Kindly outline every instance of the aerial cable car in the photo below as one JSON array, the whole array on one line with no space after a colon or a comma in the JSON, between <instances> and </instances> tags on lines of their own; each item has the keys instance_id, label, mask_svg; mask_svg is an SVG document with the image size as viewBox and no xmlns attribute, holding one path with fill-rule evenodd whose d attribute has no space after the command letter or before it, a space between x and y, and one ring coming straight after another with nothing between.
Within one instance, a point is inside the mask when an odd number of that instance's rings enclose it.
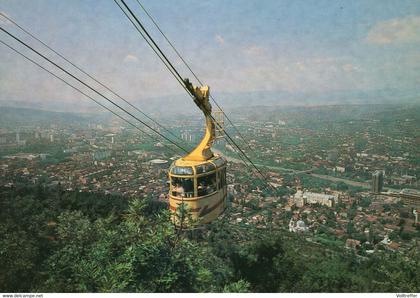
<instances>
[{"instance_id":1,"label":"aerial cable car","mask_svg":"<svg viewBox=\"0 0 420 298\"><path fill-rule=\"evenodd\" d=\"M172 218L175 224L179 224L180 219L177 213L181 205L187 213L187 217L191 224L203 224L208 223L216 219L219 215L223 213L227 205L226 159L219 155L212 152L211 148L216 136L215 128L216 124L211 116L212 107L209 101L209 86L204 86L198 87L191 84L187 78L184 82L187 88L194 98L196 104L204 114L206 123L205 129L205 133L200 143L189 153L185 156L174 161L170 167L169 172L170 187L169 192L169 202Z\"/></svg>"}]
</instances>

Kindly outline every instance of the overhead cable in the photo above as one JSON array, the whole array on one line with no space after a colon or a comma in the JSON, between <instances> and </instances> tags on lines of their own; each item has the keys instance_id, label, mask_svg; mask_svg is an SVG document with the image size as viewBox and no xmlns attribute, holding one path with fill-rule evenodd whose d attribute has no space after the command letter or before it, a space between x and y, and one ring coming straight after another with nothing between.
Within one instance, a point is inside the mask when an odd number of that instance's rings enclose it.
<instances>
[{"instance_id":1,"label":"overhead cable","mask_svg":"<svg viewBox=\"0 0 420 298\"><path fill-rule=\"evenodd\" d=\"M57 55L64 60L94 81L100 85L126 103L140 113L145 117L177 139L183 141L168 129L149 116L137 107L132 104L127 100L118 94L106 85L95 78L84 70L79 66L72 62L68 59L62 54L52 48L44 42L35 36L30 32L24 28L15 21L0 11L0 15L12 23L20 29L27 34Z\"/></svg>"},{"instance_id":2,"label":"overhead cable","mask_svg":"<svg viewBox=\"0 0 420 298\"><path fill-rule=\"evenodd\" d=\"M106 100L142 124L160 136L186 153L188 151L184 148L155 129L119 105L100 92L95 89L59 65L23 41L9 32L5 28L0 27L1 32L2 31L38 55L43 58L50 63L83 85L87 87Z\"/></svg>"},{"instance_id":3,"label":"overhead cable","mask_svg":"<svg viewBox=\"0 0 420 298\"><path fill-rule=\"evenodd\" d=\"M191 73L198 82L200 85L204 85L202 82L187 62L169 39L167 36L160 27L157 22L154 18L146 9L139 0L136 0L136 1L145 13L156 27L161 34L171 47L176 54L181 60ZM211 99L216 105L223 114L239 136L243 141L245 143L249 150L253 151L250 146L249 143L244 137L239 130L233 123L212 95L210 92L210 97Z\"/></svg>"},{"instance_id":4,"label":"overhead cable","mask_svg":"<svg viewBox=\"0 0 420 298\"><path fill-rule=\"evenodd\" d=\"M119 7L141 35L143 38L157 55L171 73L180 84L183 88L193 100L196 100L194 96L188 89L184 80L176 69L163 52L150 35L139 19L123 0L119 0L124 6L131 16L130 17L117 0L113 0ZM220 130L224 132L228 139L240 152L246 159L254 168L263 179L267 186L275 190L275 189L267 180L267 178L232 138L224 129L225 128L219 126ZM218 125L217 120L205 109L203 109L204 114L212 118L216 125ZM136 22L135 24L131 17L132 17ZM138 28L139 25L141 29Z\"/></svg>"},{"instance_id":5,"label":"overhead cable","mask_svg":"<svg viewBox=\"0 0 420 298\"><path fill-rule=\"evenodd\" d=\"M123 117L98 101L75 86L71 84L51 71L34 60L30 58L15 48L11 46L5 42L1 40L0 39L0 43L1 43L18 54L26 59L53 76L64 83L80 93L111 113L132 126L149 137L155 141L158 140L157 138L142 129L133 123ZM172 152L177 153L172 148L168 146L168 147Z\"/></svg>"}]
</instances>

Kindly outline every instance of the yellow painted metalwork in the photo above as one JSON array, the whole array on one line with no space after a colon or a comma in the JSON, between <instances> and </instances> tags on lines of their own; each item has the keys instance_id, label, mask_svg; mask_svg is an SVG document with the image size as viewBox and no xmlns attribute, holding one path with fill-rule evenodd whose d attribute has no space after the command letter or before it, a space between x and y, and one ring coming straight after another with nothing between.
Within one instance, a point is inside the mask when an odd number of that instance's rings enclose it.
<instances>
[{"instance_id":1,"label":"yellow painted metalwork","mask_svg":"<svg viewBox=\"0 0 420 298\"><path fill-rule=\"evenodd\" d=\"M227 203L226 160L219 155L216 155L210 150L215 138L215 124L211 116L211 106L209 102L209 86L195 87L187 80L185 80L186 86L194 96L194 101L200 109L204 113L206 122L205 133L200 143L189 153L185 156L175 161L171 166L169 171L170 185L169 197L170 209L172 213L172 218L175 223L179 225L179 218L175 215L180 204L184 204L188 212L187 217L192 224L199 224L208 223L214 220L225 210Z\"/></svg>"},{"instance_id":2,"label":"yellow painted metalwork","mask_svg":"<svg viewBox=\"0 0 420 298\"><path fill-rule=\"evenodd\" d=\"M211 158L213 154L211 150L211 146L214 140L215 136L215 125L211 116L211 112L212 108L209 102L209 86L196 87L191 85L187 85L194 95L197 106L202 110L205 116L206 121L206 125L205 134L201 141L194 150L190 152L187 156L183 157L184 160L195 161L205 161Z\"/></svg>"},{"instance_id":3,"label":"yellow painted metalwork","mask_svg":"<svg viewBox=\"0 0 420 298\"><path fill-rule=\"evenodd\" d=\"M220 109L215 111L214 112L214 118L216 122L215 136L215 140L219 140L223 138L224 138L224 112Z\"/></svg>"},{"instance_id":4,"label":"yellow painted metalwork","mask_svg":"<svg viewBox=\"0 0 420 298\"><path fill-rule=\"evenodd\" d=\"M175 214L178 205L183 203L187 208L190 217L197 224L209 223L218 217L225 209L227 205L226 164L226 160L220 156L216 156L209 160L204 162L185 161L182 158L175 161L172 165L169 173L170 179L170 185L169 198L170 208L173 213L173 222L178 223ZM192 179L194 187L193 193L189 194L180 195L176 192L174 178L188 179ZM216 180L214 186L213 191L205 195L200 195L198 181L202 177L207 177L215 173ZM197 167L212 164L212 160L219 160L223 161L220 166L215 166L214 170L203 173L197 173ZM190 166L193 170L193 174L189 175L179 175L173 174L172 169L176 167L187 167Z\"/></svg>"}]
</instances>

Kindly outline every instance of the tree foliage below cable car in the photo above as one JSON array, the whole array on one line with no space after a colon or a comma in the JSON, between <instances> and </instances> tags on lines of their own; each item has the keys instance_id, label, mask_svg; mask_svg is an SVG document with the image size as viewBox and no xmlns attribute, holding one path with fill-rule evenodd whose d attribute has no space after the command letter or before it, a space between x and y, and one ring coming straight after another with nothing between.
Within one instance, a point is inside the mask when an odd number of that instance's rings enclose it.
<instances>
[{"instance_id":1,"label":"tree foliage below cable car","mask_svg":"<svg viewBox=\"0 0 420 298\"><path fill-rule=\"evenodd\" d=\"M169 213L163 204L149 199L134 199L127 202L123 197L63 191L59 189L47 190L37 186L1 190L0 213L0 291L5 292L416 292L420 292L419 253L414 250L410 256L398 254L383 254L363 259L345 250L334 247L309 245L304 239L284 231L260 230L250 227L244 228L222 219L209 225L205 233L195 234L175 229L169 218Z\"/></svg>"}]
</instances>

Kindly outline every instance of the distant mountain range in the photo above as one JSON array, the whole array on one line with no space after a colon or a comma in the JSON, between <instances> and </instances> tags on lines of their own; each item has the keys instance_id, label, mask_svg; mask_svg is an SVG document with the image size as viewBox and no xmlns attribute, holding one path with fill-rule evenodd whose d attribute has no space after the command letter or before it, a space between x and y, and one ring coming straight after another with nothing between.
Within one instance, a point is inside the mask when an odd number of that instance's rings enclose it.
<instances>
[{"instance_id":1,"label":"distant mountain range","mask_svg":"<svg viewBox=\"0 0 420 298\"><path fill-rule=\"evenodd\" d=\"M306 106L329 105L368 104L420 104L420 88L413 90L405 90L389 89L365 91L337 91L326 93L306 93L279 91L262 91L235 93L220 93L214 92L213 95L221 106L227 111L245 107L262 106ZM197 111L195 106L191 99L185 93L172 96L157 97L135 100L131 100L132 103L146 112L159 118L162 118L170 114L195 114ZM92 103L88 102L84 105L76 105L71 102L61 102L50 100L46 100L41 102L25 101L4 101L0 101L0 106L32 108L53 111L80 113L102 113L104 109Z\"/></svg>"},{"instance_id":2,"label":"distant mountain range","mask_svg":"<svg viewBox=\"0 0 420 298\"><path fill-rule=\"evenodd\" d=\"M307 93L279 91L260 91L241 93L221 93L218 97L223 99L223 104L230 107L241 106L256 106L260 105L273 106L298 106L331 105L356 104L377 104L384 103L388 104L405 103L420 103L420 88L415 90L406 90L388 89L365 91L333 91L326 93Z\"/></svg>"},{"instance_id":3,"label":"distant mountain range","mask_svg":"<svg viewBox=\"0 0 420 298\"><path fill-rule=\"evenodd\" d=\"M26 108L8 107L4 107L0 106L0 127L11 127L31 125L47 125L53 123L60 123L64 124L81 123L87 122L91 119L91 115L87 114L73 113L62 112L48 111L43 110Z\"/></svg>"},{"instance_id":4,"label":"distant mountain range","mask_svg":"<svg viewBox=\"0 0 420 298\"><path fill-rule=\"evenodd\" d=\"M293 93L282 91L261 91L237 93L213 93L214 97L224 110L228 111L235 111L244 107L271 106L277 107L339 105L370 104L420 104L420 87L419 90L406 90L404 91L392 89L365 92L359 91L341 91L331 92L327 94L323 93ZM191 99L186 94L169 97L162 97L152 98L135 101L134 103L143 108L146 112L161 115L172 113L177 114L196 114L197 110ZM215 107L214 102L211 106Z\"/></svg>"},{"instance_id":5,"label":"distant mountain range","mask_svg":"<svg viewBox=\"0 0 420 298\"><path fill-rule=\"evenodd\" d=\"M420 121L420 104L401 103L399 104L365 104L311 105L313 106L257 105L253 106L231 107L228 113L233 121L240 119L245 119L253 121L270 121L276 123L281 120L285 120L288 124L299 123L309 123L347 121L371 121L378 120L387 122L390 118L393 121ZM0 107L0 128L13 128L19 126L42 126L52 124L60 124L69 125L74 124L105 123L109 121L113 115L109 113L98 113L94 114L88 113L47 111L38 109L10 107ZM190 110L181 111L178 113L169 113L165 112L159 113L148 105L144 111L162 123L168 120L174 119L178 120L183 118L180 113L189 114L187 119L192 119L196 120L201 116L191 103ZM167 104L162 111L172 108ZM141 115L135 113L138 117L145 119Z\"/></svg>"}]
</instances>

